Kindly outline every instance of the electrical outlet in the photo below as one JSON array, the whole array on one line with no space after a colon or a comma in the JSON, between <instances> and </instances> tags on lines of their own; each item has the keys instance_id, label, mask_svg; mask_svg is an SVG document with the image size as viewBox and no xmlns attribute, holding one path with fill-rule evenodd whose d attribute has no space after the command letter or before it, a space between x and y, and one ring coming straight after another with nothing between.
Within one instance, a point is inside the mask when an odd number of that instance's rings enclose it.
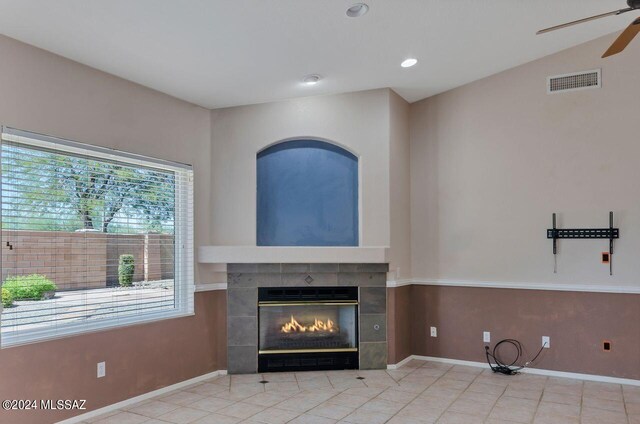
<instances>
[{"instance_id":1,"label":"electrical outlet","mask_svg":"<svg viewBox=\"0 0 640 424\"><path fill-rule=\"evenodd\" d=\"M97 364L97 378L100 378L105 377L106 373L106 364L105 362L101 362Z\"/></svg>"},{"instance_id":2,"label":"electrical outlet","mask_svg":"<svg viewBox=\"0 0 640 424\"><path fill-rule=\"evenodd\" d=\"M431 337L437 337L437 328L435 327L430 327L430 333Z\"/></svg>"},{"instance_id":3,"label":"electrical outlet","mask_svg":"<svg viewBox=\"0 0 640 424\"><path fill-rule=\"evenodd\" d=\"M483 342L486 343L490 343L490 332L488 331L484 331L483 334Z\"/></svg>"},{"instance_id":4,"label":"electrical outlet","mask_svg":"<svg viewBox=\"0 0 640 424\"><path fill-rule=\"evenodd\" d=\"M548 336L542 336L542 346L545 348L550 348L550 337Z\"/></svg>"}]
</instances>

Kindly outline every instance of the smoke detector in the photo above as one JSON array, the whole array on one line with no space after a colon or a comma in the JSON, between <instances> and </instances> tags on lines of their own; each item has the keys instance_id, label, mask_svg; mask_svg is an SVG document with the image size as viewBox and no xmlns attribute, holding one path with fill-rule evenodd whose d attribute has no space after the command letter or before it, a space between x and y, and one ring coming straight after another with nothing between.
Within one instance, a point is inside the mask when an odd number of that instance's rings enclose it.
<instances>
[{"instance_id":1,"label":"smoke detector","mask_svg":"<svg viewBox=\"0 0 640 424\"><path fill-rule=\"evenodd\" d=\"M316 84L321 80L321 76L316 74L313 74L303 77L302 81L305 85L310 86L312 86Z\"/></svg>"}]
</instances>

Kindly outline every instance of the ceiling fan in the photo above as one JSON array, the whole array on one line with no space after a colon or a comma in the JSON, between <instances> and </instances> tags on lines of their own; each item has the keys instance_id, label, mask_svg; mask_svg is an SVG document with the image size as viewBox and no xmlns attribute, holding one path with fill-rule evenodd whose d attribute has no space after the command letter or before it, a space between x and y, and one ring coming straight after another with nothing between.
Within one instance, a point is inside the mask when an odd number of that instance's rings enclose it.
<instances>
[{"instance_id":1,"label":"ceiling fan","mask_svg":"<svg viewBox=\"0 0 640 424\"><path fill-rule=\"evenodd\" d=\"M619 36L602 56L604 58L614 55L623 51L640 31L640 17L633 21ZM640 0L627 0L627 8L621 9L566 23L537 31L537 35L546 33L578 24L605 17L610 16L615 16L636 10L640 10Z\"/></svg>"}]
</instances>

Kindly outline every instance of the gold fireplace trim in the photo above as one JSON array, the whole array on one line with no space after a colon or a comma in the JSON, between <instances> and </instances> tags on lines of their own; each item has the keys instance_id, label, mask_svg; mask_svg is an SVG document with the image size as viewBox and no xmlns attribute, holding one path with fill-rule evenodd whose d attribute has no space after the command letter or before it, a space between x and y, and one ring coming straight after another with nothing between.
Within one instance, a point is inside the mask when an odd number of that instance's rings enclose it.
<instances>
[{"instance_id":1,"label":"gold fireplace trim","mask_svg":"<svg viewBox=\"0 0 640 424\"><path fill-rule=\"evenodd\" d=\"M280 350L259 350L258 354L277 354L298 353L321 353L344 352L357 352L359 348L337 348L335 349L302 349Z\"/></svg>"},{"instance_id":2,"label":"gold fireplace trim","mask_svg":"<svg viewBox=\"0 0 640 424\"><path fill-rule=\"evenodd\" d=\"M301 306L308 305L331 306L357 305L358 305L358 301L332 301L328 302L322 301L298 301L292 302L270 301L262 301L258 302L258 306L272 307L279 306Z\"/></svg>"}]
</instances>

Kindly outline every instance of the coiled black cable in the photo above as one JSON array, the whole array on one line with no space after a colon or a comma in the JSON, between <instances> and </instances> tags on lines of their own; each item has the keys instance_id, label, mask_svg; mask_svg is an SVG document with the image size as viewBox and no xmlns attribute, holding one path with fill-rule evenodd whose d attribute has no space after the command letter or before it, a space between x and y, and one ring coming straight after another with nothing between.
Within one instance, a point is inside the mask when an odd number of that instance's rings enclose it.
<instances>
[{"instance_id":1,"label":"coiled black cable","mask_svg":"<svg viewBox=\"0 0 640 424\"><path fill-rule=\"evenodd\" d=\"M523 351L521 343L517 340L513 339L506 339L499 341L490 353L490 346L485 346L485 351L488 364L494 373L501 373L507 375L516 375L519 371L533 363L539 356L546 345L546 341L543 345L533 359L527 362L523 365L516 365L519 361L522 355L522 351ZM514 360L510 363L502 362L497 356L497 351L500 345L505 343L513 345L516 349L517 354ZM495 362L495 365L492 364L491 359Z\"/></svg>"}]
</instances>

